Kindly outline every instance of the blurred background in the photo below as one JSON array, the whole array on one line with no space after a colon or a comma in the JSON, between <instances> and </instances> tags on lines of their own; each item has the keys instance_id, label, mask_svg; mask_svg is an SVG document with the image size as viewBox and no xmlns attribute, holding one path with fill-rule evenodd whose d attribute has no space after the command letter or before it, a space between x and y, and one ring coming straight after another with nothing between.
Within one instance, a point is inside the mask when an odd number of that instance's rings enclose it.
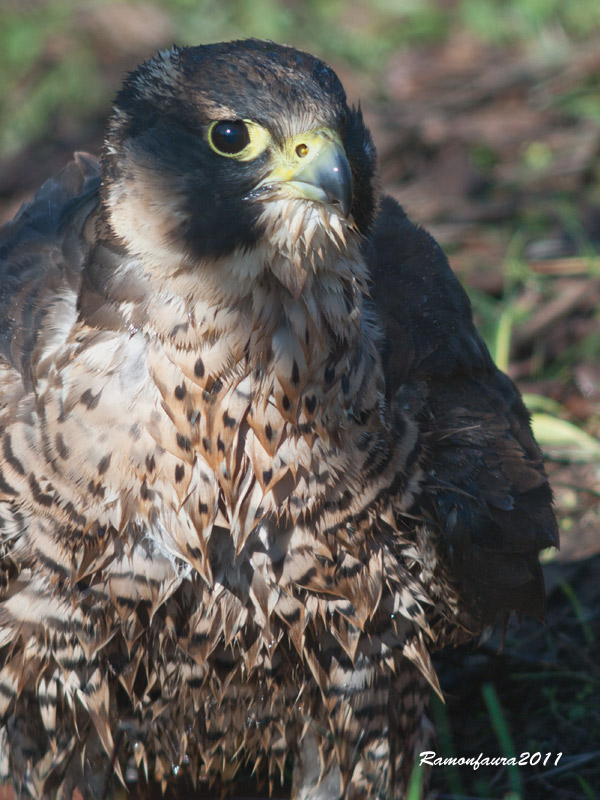
<instances>
[{"instance_id":1,"label":"blurred background","mask_svg":"<svg viewBox=\"0 0 600 800\"><path fill-rule=\"evenodd\" d=\"M124 73L161 47L255 36L292 44L321 56L337 70L352 101L360 101L379 152L383 187L402 203L410 216L436 235L470 294L478 323L498 364L517 381L532 411L536 433L549 460L563 540L561 552L544 554L549 597L546 628L528 622L510 628L501 656L496 655L501 640L494 637L476 649L445 655L439 665L448 703L433 705L442 754L487 754L553 753L549 761L519 768L433 769L433 788L439 797L588 799L600 796L600 378L600 2L596 0L217 0L160 0L140 2L45 0L0 0L0 222L8 220L46 177L59 171L76 148L98 153L110 104Z\"/></svg>"}]
</instances>

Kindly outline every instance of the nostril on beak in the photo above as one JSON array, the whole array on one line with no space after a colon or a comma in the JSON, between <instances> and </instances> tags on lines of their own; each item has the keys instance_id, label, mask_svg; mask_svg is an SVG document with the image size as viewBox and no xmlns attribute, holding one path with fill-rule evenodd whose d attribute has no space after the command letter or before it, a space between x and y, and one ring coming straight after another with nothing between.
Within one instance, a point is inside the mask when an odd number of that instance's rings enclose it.
<instances>
[{"instance_id":1,"label":"nostril on beak","mask_svg":"<svg viewBox=\"0 0 600 800\"><path fill-rule=\"evenodd\" d=\"M308 146L304 143L301 143L297 145L295 149L296 153L299 158L303 158L307 155L309 150Z\"/></svg>"}]
</instances>

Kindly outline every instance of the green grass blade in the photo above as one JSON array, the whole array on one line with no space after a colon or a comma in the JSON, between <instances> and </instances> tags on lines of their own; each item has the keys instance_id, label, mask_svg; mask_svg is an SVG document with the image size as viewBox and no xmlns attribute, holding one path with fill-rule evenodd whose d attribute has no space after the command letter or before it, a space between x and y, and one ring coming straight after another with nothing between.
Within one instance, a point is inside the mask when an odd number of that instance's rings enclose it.
<instances>
[{"instance_id":1,"label":"green grass blade","mask_svg":"<svg viewBox=\"0 0 600 800\"><path fill-rule=\"evenodd\" d=\"M591 461L600 460L600 442L573 424L559 418L546 413L541 412L532 414L532 426L535 437L542 448L552 457L574 461Z\"/></svg>"},{"instance_id":2,"label":"green grass blade","mask_svg":"<svg viewBox=\"0 0 600 800\"><path fill-rule=\"evenodd\" d=\"M490 716L491 723L501 748L503 755L509 758L516 758L516 752L513 741L503 714L499 700L494 686L490 683L486 683L482 688L482 695ZM514 765L507 765L510 789L520 797L524 796L521 775L518 766Z\"/></svg>"},{"instance_id":3,"label":"green grass blade","mask_svg":"<svg viewBox=\"0 0 600 800\"><path fill-rule=\"evenodd\" d=\"M431 707L437 733L440 750L442 757L452 758L456 758L456 753L448 716L445 705L438 695L432 693L431 702ZM444 766L444 770L450 791L454 795L460 796L466 794L460 774L460 769L454 764Z\"/></svg>"},{"instance_id":4,"label":"green grass blade","mask_svg":"<svg viewBox=\"0 0 600 800\"><path fill-rule=\"evenodd\" d=\"M423 768L419 763L414 765L406 795L406 800L423 800Z\"/></svg>"}]
</instances>

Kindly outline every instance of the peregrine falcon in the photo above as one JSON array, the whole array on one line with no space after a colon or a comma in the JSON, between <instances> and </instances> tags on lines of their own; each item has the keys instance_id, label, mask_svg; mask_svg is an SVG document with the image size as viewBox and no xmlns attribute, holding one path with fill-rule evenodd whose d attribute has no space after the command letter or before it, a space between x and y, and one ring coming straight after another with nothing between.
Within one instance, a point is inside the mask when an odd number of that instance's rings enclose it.
<instances>
[{"instance_id":1,"label":"peregrine falcon","mask_svg":"<svg viewBox=\"0 0 600 800\"><path fill-rule=\"evenodd\" d=\"M470 305L436 242L378 189L375 149L359 109L349 105L337 75L321 60L290 47L249 40L161 51L129 75L117 96L100 161L79 153L0 233L0 780L11 780L25 798L99 798L134 774L167 785L177 772L216 783L224 790L246 765L274 781L293 762L293 798L315 800L404 797L417 755L432 736L426 708L429 689L440 690L430 656L436 649L471 639L513 611L543 617L544 595L538 552L558 543L551 493L519 392L493 362L472 321Z\"/></svg>"}]
</instances>

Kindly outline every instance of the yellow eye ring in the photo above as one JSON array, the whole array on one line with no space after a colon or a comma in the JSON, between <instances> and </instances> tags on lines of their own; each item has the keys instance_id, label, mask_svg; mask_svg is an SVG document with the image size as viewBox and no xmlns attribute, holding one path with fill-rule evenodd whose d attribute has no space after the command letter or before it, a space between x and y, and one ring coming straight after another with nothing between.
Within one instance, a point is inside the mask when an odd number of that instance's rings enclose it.
<instances>
[{"instance_id":1,"label":"yellow eye ring","mask_svg":"<svg viewBox=\"0 0 600 800\"><path fill-rule=\"evenodd\" d=\"M266 129L250 120L215 120L210 124L207 134L208 144L214 152L221 156L242 161L250 161L265 151L270 141L270 135Z\"/></svg>"},{"instance_id":2,"label":"yellow eye ring","mask_svg":"<svg viewBox=\"0 0 600 800\"><path fill-rule=\"evenodd\" d=\"M243 120L223 120L215 122L210 126L209 133L209 141L213 149L221 155L233 157L240 155L250 143L250 137L247 125Z\"/></svg>"}]
</instances>

